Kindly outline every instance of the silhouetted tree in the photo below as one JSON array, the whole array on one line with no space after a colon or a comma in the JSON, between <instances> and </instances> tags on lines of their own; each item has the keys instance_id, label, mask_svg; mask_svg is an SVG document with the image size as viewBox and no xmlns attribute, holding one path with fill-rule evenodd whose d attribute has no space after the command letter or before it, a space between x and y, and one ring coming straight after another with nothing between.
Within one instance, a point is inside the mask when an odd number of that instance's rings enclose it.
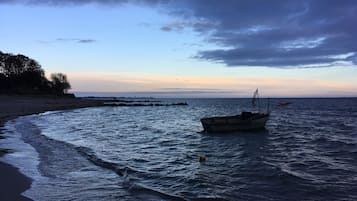
<instances>
[{"instance_id":1,"label":"silhouetted tree","mask_svg":"<svg viewBox=\"0 0 357 201\"><path fill-rule=\"evenodd\" d=\"M67 79L66 75L60 73L54 74L51 77L52 81L51 82L45 77L45 73L41 66L37 61L26 56L20 54L16 55L4 53L0 51L0 93L22 93L30 94L28 93L47 94L62 94L66 93L69 88L70 90L70 85Z\"/></svg>"},{"instance_id":2,"label":"silhouetted tree","mask_svg":"<svg viewBox=\"0 0 357 201\"><path fill-rule=\"evenodd\" d=\"M70 84L67 79L67 76L65 74L59 73L53 73L55 74L51 74L52 86L53 90L54 88L55 93L62 94L67 93L67 91L71 88Z\"/></svg>"}]
</instances>

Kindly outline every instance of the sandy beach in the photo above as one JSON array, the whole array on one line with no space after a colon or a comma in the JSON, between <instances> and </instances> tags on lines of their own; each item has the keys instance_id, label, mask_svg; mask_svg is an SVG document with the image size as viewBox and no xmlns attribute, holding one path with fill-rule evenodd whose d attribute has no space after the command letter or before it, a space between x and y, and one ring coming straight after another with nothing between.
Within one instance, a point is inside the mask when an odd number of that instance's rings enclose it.
<instances>
[{"instance_id":1,"label":"sandy beach","mask_svg":"<svg viewBox=\"0 0 357 201\"><path fill-rule=\"evenodd\" d=\"M0 128L2 128L5 122L20 116L40 113L48 111L72 109L88 107L94 107L103 105L102 101L86 100L78 98L51 96L40 96L0 95ZM31 200L21 195L22 192L31 187L31 179L20 173L16 167L0 162L0 200L4 201L21 200ZM0 158L7 150L0 150ZM0 138L2 133L0 129Z\"/></svg>"}]
</instances>

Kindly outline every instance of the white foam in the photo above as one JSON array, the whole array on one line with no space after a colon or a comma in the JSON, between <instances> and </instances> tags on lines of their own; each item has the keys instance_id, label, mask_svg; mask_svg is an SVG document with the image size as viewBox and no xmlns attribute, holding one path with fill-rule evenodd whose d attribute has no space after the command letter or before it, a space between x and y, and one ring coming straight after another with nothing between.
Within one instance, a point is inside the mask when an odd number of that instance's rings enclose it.
<instances>
[{"instance_id":1,"label":"white foam","mask_svg":"<svg viewBox=\"0 0 357 201\"><path fill-rule=\"evenodd\" d=\"M28 144L23 141L21 133L24 132L32 132L32 129L25 129L27 128L19 125L23 125L24 121L30 121L27 119L32 117L30 116L27 117L20 117L14 120L8 122L4 125L3 136L6 138L0 141L0 147L2 148L14 150L14 152L9 154L4 155L0 160L1 161L9 164L14 166L18 168L20 172L33 180L33 183L31 184L31 188L24 192L23 191L23 195L32 198L32 196L28 193L32 190L30 189L35 186L37 182L46 180L46 178L41 175L38 169L39 159L39 155L35 149L35 148Z\"/></svg>"}]
</instances>

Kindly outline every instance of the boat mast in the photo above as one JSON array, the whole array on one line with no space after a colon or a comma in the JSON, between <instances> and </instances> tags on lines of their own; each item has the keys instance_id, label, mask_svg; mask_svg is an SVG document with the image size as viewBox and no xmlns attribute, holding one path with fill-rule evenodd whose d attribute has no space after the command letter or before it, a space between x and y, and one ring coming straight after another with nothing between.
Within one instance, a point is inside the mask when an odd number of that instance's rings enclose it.
<instances>
[{"instance_id":1,"label":"boat mast","mask_svg":"<svg viewBox=\"0 0 357 201\"><path fill-rule=\"evenodd\" d=\"M253 95L252 102L252 106L255 107L256 107L256 101L258 105L258 110L260 113L260 99L259 95L258 88L257 88Z\"/></svg>"}]
</instances>

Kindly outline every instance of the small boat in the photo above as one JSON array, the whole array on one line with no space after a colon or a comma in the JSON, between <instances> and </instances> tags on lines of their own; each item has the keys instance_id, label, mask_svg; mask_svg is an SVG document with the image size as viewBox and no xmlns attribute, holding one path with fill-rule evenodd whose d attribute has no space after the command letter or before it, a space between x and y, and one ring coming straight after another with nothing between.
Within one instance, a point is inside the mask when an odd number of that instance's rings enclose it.
<instances>
[{"instance_id":1,"label":"small boat","mask_svg":"<svg viewBox=\"0 0 357 201\"><path fill-rule=\"evenodd\" d=\"M278 108L279 107L283 107L287 106L291 104L291 102L281 102L277 103Z\"/></svg>"},{"instance_id":2,"label":"small boat","mask_svg":"<svg viewBox=\"0 0 357 201\"><path fill-rule=\"evenodd\" d=\"M201 121L204 131L210 133L240 131L246 131L262 129L266 126L265 125L269 118L269 102L267 106L267 113L253 112L243 112L239 115L229 116L224 116L214 117L202 118ZM253 95L252 104L254 108L258 99L259 102L258 88Z\"/></svg>"}]
</instances>

